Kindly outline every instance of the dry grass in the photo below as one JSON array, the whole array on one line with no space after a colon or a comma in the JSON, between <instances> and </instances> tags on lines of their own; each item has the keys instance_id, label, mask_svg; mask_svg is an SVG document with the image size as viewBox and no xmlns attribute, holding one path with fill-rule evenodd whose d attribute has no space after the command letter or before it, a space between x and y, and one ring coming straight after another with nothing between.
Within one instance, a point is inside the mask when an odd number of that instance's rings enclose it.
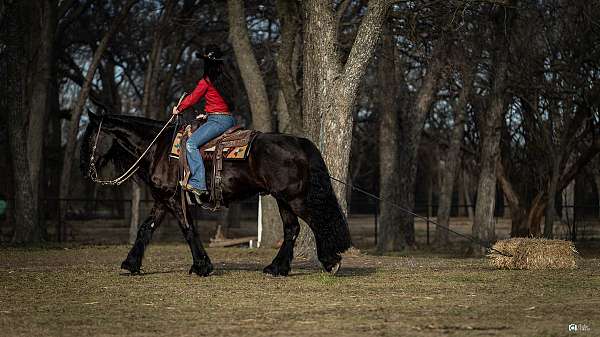
<instances>
[{"instance_id":1,"label":"dry grass","mask_svg":"<svg viewBox=\"0 0 600 337\"><path fill-rule=\"evenodd\" d=\"M583 259L577 270L497 270L481 259L462 259L428 255L387 257L360 255L346 257L339 276L331 276L297 262L290 278L274 278L263 275L260 270L269 263L275 252L271 250L225 249L209 249L217 271L212 277L204 278L186 274L190 263L189 249L183 245L154 245L148 252L144 267L146 273L140 276L122 274L118 267L128 248L124 246L85 247L68 249L0 249L0 336L282 336L528 336L565 336L570 323L587 324L592 331L577 336L594 336L600 332L600 320L598 292L600 288L600 268L598 259Z\"/></svg>"},{"instance_id":2,"label":"dry grass","mask_svg":"<svg viewBox=\"0 0 600 337\"><path fill-rule=\"evenodd\" d=\"M502 255L497 252L493 252L488 255L492 264L497 268L504 269L532 269L536 270L547 269L573 269L577 268L578 253L571 241L557 240L551 240L539 238L511 238L511 239L498 241L493 248L499 251L513 256L508 256Z\"/></svg>"}]
</instances>

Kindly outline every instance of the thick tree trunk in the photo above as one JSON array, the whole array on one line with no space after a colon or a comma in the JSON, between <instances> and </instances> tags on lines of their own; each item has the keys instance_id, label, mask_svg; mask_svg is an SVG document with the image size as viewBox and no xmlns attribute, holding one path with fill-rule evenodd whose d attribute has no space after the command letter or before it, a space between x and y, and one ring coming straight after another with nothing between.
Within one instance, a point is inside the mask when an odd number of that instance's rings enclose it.
<instances>
[{"instance_id":1,"label":"thick tree trunk","mask_svg":"<svg viewBox=\"0 0 600 337\"><path fill-rule=\"evenodd\" d=\"M399 200L402 190L398 188L399 180L398 155L399 129L397 95L396 86L400 83L396 80L395 57L395 41L391 30L386 27L382 34L382 43L378 62L377 75L380 95L379 100L379 185L380 197L386 202L379 202L379 208L380 212L377 225L377 251L381 252L398 251L404 249L404 239L398 226L401 212L398 208L391 205ZM397 74L400 78L403 74Z\"/></svg>"},{"instance_id":2,"label":"thick tree trunk","mask_svg":"<svg viewBox=\"0 0 600 337\"><path fill-rule=\"evenodd\" d=\"M480 173L478 182L477 197L474 222L472 230L472 235L477 239L484 243L489 244L495 240L495 226L494 215L496 196L496 169L499 158L500 151L500 132L505 109L505 100L504 85L507 68L506 57L497 58L495 75L493 80L492 97L492 101L489 109L480 123L481 146L480 163ZM473 245L473 251L476 255L484 253L483 248L477 245Z\"/></svg>"},{"instance_id":3,"label":"thick tree trunk","mask_svg":"<svg viewBox=\"0 0 600 337\"><path fill-rule=\"evenodd\" d=\"M11 164L14 175L15 193L14 222L15 226L12 240L17 243L28 242L39 240L38 213L33 199L38 197L33 194L33 189L30 172L27 143L23 138L27 133L28 126L27 122L28 116L25 101L27 94L27 85L25 76L27 69L27 50L29 22L30 15L27 4L11 3L6 7L6 19L3 23L4 31L0 32L6 47L2 60L3 71L5 75L2 79L3 105L8 111L8 140L11 153Z\"/></svg>"},{"instance_id":4,"label":"thick tree trunk","mask_svg":"<svg viewBox=\"0 0 600 337\"><path fill-rule=\"evenodd\" d=\"M322 153L331 176L343 181L347 181L352 132L353 112L355 100L359 84L375 48L390 2L385 0L370 0L368 10L362 20L347 60L343 66L340 61L338 35L338 23L330 1L310 0L303 3L304 15L303 96L302 107L305 135L315 143ZM344 214L347 210L345 185L333 182L334 190ZM315 245L309 241L301 241L297 244L301 250L309 245Z\"/></svg>"},{"instance_id":5,"label":"thick tree trunk","mask_svg":"<svg viewBox=\"0 0 600 337\"><path fill-rule=\"evenodd\" d=\"M30 97L29 102L28 124L27 139L27 147L29 166L30 180L32 188L32 206L38 213L42 213L43 206L41 189L43 185L43 150L48 130L49 100L50 85L52 81L54 56L54 38L57 22L56 14L57 6L56 1L39 0L32 3L31 14L33 18L31 40L34 45L30 51L30 69L28 86L30 91L26 97ZM42 237L46 237L45 228L40 220L39 227Z\"/></svg>"},{"instance_id":6,"label":"thick tree trunk","mask_svg":"<svg viewBox=\"0 0 600 337\"><path fill-rule=\"evenodd\" d=\"M463 78L463 87L459 95L458 100L454 106L453 111L455 116L450 139L450 145L445 153L440 153L441 157L439 168L440 172L440 188L437 215L437 221L440 226L436 227L435 241L437 246L442 247L448 245L449 241L448 231L443 228L449 226L450 215L452 203L453 187L454 187L458 169L460 166L460 152L464 134L464 127L466 116L466 108L467 102L470 96L472 81L471 70L465 69L462 74Z\"/></svg>"},{"instance_id":7,"label":"thick tree trunk","mask_svg":"<svg viewBox=\"0 0 600 337\"><path fill-rule=\"evenodd\" d=\"M81 89L76 103L72 110L68 127L66 138L66 142L63 160L60 188L60 198L64 199L69 196L70 190L71 170L79 128L80 119L91 88L94 75L99 64L103 53L108 46L108 42L118 29L127 16L130 10L138 0L129 0L124 6L118 17L114 19L108 31L103 37L96 48L91 62L88 68L84 84Z\"/></svg>"}]
</instances>

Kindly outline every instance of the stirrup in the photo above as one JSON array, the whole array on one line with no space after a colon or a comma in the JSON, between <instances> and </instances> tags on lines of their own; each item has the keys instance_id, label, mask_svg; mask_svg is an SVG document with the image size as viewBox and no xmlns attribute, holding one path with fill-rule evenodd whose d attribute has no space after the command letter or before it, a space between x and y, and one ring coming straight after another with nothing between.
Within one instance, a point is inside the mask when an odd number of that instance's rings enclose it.
<instances>
[{"instance_id":1,"label":"stirrup","mask_svg":"<svg viewBox=\"0 0 600 337\"><path fill-rule=\"evenodd\" d=\"M184 194L188 205L198 205L204 207L205 204L206 203L199 198L202 196L190 190L186 190L183 192Z\"/></svg>"}]
</instances>

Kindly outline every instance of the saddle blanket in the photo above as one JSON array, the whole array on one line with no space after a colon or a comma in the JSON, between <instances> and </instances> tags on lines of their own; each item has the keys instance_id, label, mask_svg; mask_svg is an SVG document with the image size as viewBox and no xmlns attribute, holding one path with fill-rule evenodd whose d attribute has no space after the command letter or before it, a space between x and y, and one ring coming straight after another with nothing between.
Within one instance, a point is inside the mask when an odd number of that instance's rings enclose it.
<instances>
[{"instance_id":1,"label":"saddle blanket","mask_svg":"<svg viewBox=\"0 0 600 337\"><path fill-rule=\"evenodd\" d=\"M246 160L249 154L251 146L251 138L246 142L242 141L237 144L233 146L227 146L223 147L223 160ZM181 152L181 142L184 135L186 131L181 129L176 135L171 148L170 157L178 160ZM214 142L211 141L205 145L213 145L207 148L203 147L199 150L205 160L209 160L213 156L216 149L216 145L210 144ZM225 138L224 141L228 141ZM243 143L245 144L238 144Z\"/></svg>"}]
</instances>

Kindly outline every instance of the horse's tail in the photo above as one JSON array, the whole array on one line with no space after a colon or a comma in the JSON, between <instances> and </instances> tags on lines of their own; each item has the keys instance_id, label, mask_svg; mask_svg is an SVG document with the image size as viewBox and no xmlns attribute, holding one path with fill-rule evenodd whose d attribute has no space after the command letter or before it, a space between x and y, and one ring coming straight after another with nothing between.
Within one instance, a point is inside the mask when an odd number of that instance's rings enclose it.
<instances>
[{"instance_id":1,"label":"horse's tail","mask_svg":"<svg viewBox=\"0 0 600 337\"><path fill-rule=\"evenodd\" d=\"M306 200L309 216L308 222L314 233L317 244L317 249L329 253L337 254L348 250L352 245L348 224L345 216L341 209L333 189L328 169L320 152L313 143L306 139L303 139L302 145L308 157L309 163L310 182L308 188Z\"/></svg>"}]
</instances>

